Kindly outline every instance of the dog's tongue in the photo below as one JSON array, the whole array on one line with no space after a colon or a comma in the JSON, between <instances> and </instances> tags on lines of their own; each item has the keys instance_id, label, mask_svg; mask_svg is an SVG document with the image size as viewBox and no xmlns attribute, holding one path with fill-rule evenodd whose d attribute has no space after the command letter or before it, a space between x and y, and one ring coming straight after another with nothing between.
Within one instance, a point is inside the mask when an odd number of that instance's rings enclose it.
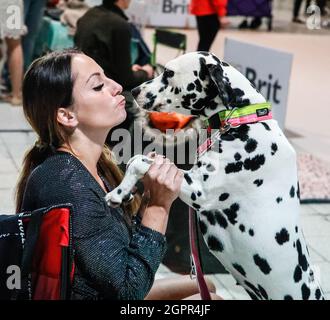
<instances>
[{"instance_id":1,"label":"dog's tongue","mask_svg":"<svg viewBox=\"0 0 330 320\"><path fill-rule=\"evenodd\" d=\"M164 132L168 129L173 129L175 130L184 128L187 124L192 118L192 116L188 116L173 112L149 112L149 118L153 126L158 129Z\"/></svg>"}]
</instances>

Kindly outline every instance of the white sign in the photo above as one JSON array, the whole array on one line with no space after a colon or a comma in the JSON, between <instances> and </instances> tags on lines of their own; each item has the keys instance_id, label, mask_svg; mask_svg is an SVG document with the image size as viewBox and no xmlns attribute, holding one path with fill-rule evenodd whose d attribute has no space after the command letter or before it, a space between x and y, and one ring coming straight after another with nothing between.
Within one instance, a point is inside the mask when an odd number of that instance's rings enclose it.
<instances>
[{"instance_id":1,"label":"white sign","mask_svg":"<svg viewBox=\"0 0 330 320\"><path fill-rule=\"evenodd\" d=\"M141 24L150 26L159 27L174 27L178 28L195 27L195 19L193 15L189 15L189 4L190 0L132 0L129 9L127 10L127 14L134 22L134 17L143 20Z\"/></svg>"},{"instance_id":2,"label":"white sign","mask_svg":"<svg viewBox=\"0 0 330 320\"><path fill-rule=\"evenodd\" d=\"M267 100L272 103L273 118L278 121L280 128L284 129L287 106L287 102L291 70L293 55L289 53L284 52L273 49L226 38L225 41L224 60L236 68L251 81Z\"/></svg>"}]
</instances>

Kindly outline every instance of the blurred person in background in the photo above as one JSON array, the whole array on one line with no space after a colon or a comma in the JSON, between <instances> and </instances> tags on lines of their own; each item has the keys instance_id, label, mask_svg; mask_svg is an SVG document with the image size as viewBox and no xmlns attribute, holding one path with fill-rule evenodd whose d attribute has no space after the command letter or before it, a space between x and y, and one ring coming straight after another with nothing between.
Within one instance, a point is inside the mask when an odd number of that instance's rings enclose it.
<instances>
[{"instance_id":1,"label":"blurred person in background","mask_svg":"<svg viewBox=\"0 0 330 320\"><path fill-rule=\"evenodd\" d=\"M196 16L197 26L199 37L199 41L197 49L199 51L209 51L210 48L216 36L219 29L229 26L229 21L226 17L226 12L227 0L191 0L190 5L190 13Z\"/></svg>"},{"instance_id":2,"label":"blurred person in background","mask_svg":"<svg viewBox=\"0 0 330 320\"><path fill-rule=\"evenodd\" d=\"M11 92L7 95L0 97L5 101L14 106L18 106L22 104L22 95L21 91L23 75L23 52L21 42L21 38L26 32L26 28L23 21L23 0L1 0L0 10L4 12L2 13L8 15L0 25L0 35L4 40L7 49L6 51L9 74L11 85ZM8 12L9 6L17 6L18 10ZM7 26L5 23L5 19L13 24L13 26ZM18 12L18 17L13 15Z\"/></svg>"},{"instance_id":3,"label":"blurred person in background","mask_svg":"<svg viewBox=\"0 0 330 320\"><path fill-rule=\"evenodd\" d=\"M24 58L24 70L26 70L31 63L33 59L33 54L37 38L41 25L45 7L48 0L24 0L24 18L25 24L28 30L27 34L23 37L22 42Z\"/></svg>"}]
</instances>

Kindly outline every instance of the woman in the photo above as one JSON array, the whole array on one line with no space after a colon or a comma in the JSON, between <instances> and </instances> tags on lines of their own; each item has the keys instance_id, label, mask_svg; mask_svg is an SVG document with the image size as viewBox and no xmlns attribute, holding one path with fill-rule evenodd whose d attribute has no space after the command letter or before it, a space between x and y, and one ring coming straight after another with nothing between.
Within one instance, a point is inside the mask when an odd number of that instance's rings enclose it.
<instances>
[{"instance_id":1,"label":"woman","mask_svg":"<svg viewBox=\"0 0 330 320\"><path fill-rule=\"evenodd\" d=\"M155 155L155 161L144 178L144 188L150 193L148 205L144 212L134 216L139 204L137 199L129 206L119 209L110 209L104 201L104 195L121 181L122 174L113 160L110 151L104 144L107 135L110 129L124 121L126 116L125 101L121 93L122 87L111 79L107 78L99 65L92 59L76 50L68 50L50 54L35 61L28 70L23 81L23 107L26 117L38 136L37 142L25 156L23 168L17 191L17 211L33 210L39 208L61 203L73 203L73 240L75 256L75 272L72 291L72 299L144 299L148 293L148 298L183 298L198 292L195 283L184 278L182 290L176 288L181 284L171 282L167 283L163 281L149 292L153 283L155 273L163 257L166 247L165 233L169 210L173 201L178 196L183 174L165 158ZM164 288L170 297L162 295Z\"/></svg>"},{"instance_id":2,"label":"woman","mask_svg":"<svg viewBox=\"0 0 330 320\"><path fill-rule=\"evenodd\" d=\"M199 37L199 41L197 51L209 51L212 44L216 36L218 31L221 27L225 28L229 25L229 21L226 17L226 12L227 0L191 0L190 5L190 13L196 16L197 26Z\"/></svg>"}]
</instances>

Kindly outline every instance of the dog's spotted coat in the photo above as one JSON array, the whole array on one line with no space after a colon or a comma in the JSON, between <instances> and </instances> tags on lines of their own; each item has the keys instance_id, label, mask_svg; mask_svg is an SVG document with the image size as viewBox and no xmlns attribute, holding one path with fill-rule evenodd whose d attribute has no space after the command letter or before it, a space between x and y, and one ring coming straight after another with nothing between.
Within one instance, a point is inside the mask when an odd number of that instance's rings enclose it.
<instances>
[{"instance_id":1,"label":"dog's spotted coat","mask_svg":"<svg viewBox=\"0 0 330 320\"><path fill-rule=\"evenodd\" d=\"M219 147L216 151L210 150L201 157L191 170L185 173L180 195L181 199L198 212L201 230L208 247L253 299L325 299L311 268L309 255L299 221L299 187L297 177L296 154L274 119L261 122L242 125L222 135ZM140 106L147 110L166 111L173 111L206 119L223 109L239 108L247 105L266 102L264 98L244 76L231 66L208 52L195 52L186 54L168 63L162 75L141 85L132 92ZM149 159L140 155L132 158L124 179L120 186L106 196L107 203L120 203L129 193L136 181L144 175L151 163Z\"/></svg>"}]
</instances>

